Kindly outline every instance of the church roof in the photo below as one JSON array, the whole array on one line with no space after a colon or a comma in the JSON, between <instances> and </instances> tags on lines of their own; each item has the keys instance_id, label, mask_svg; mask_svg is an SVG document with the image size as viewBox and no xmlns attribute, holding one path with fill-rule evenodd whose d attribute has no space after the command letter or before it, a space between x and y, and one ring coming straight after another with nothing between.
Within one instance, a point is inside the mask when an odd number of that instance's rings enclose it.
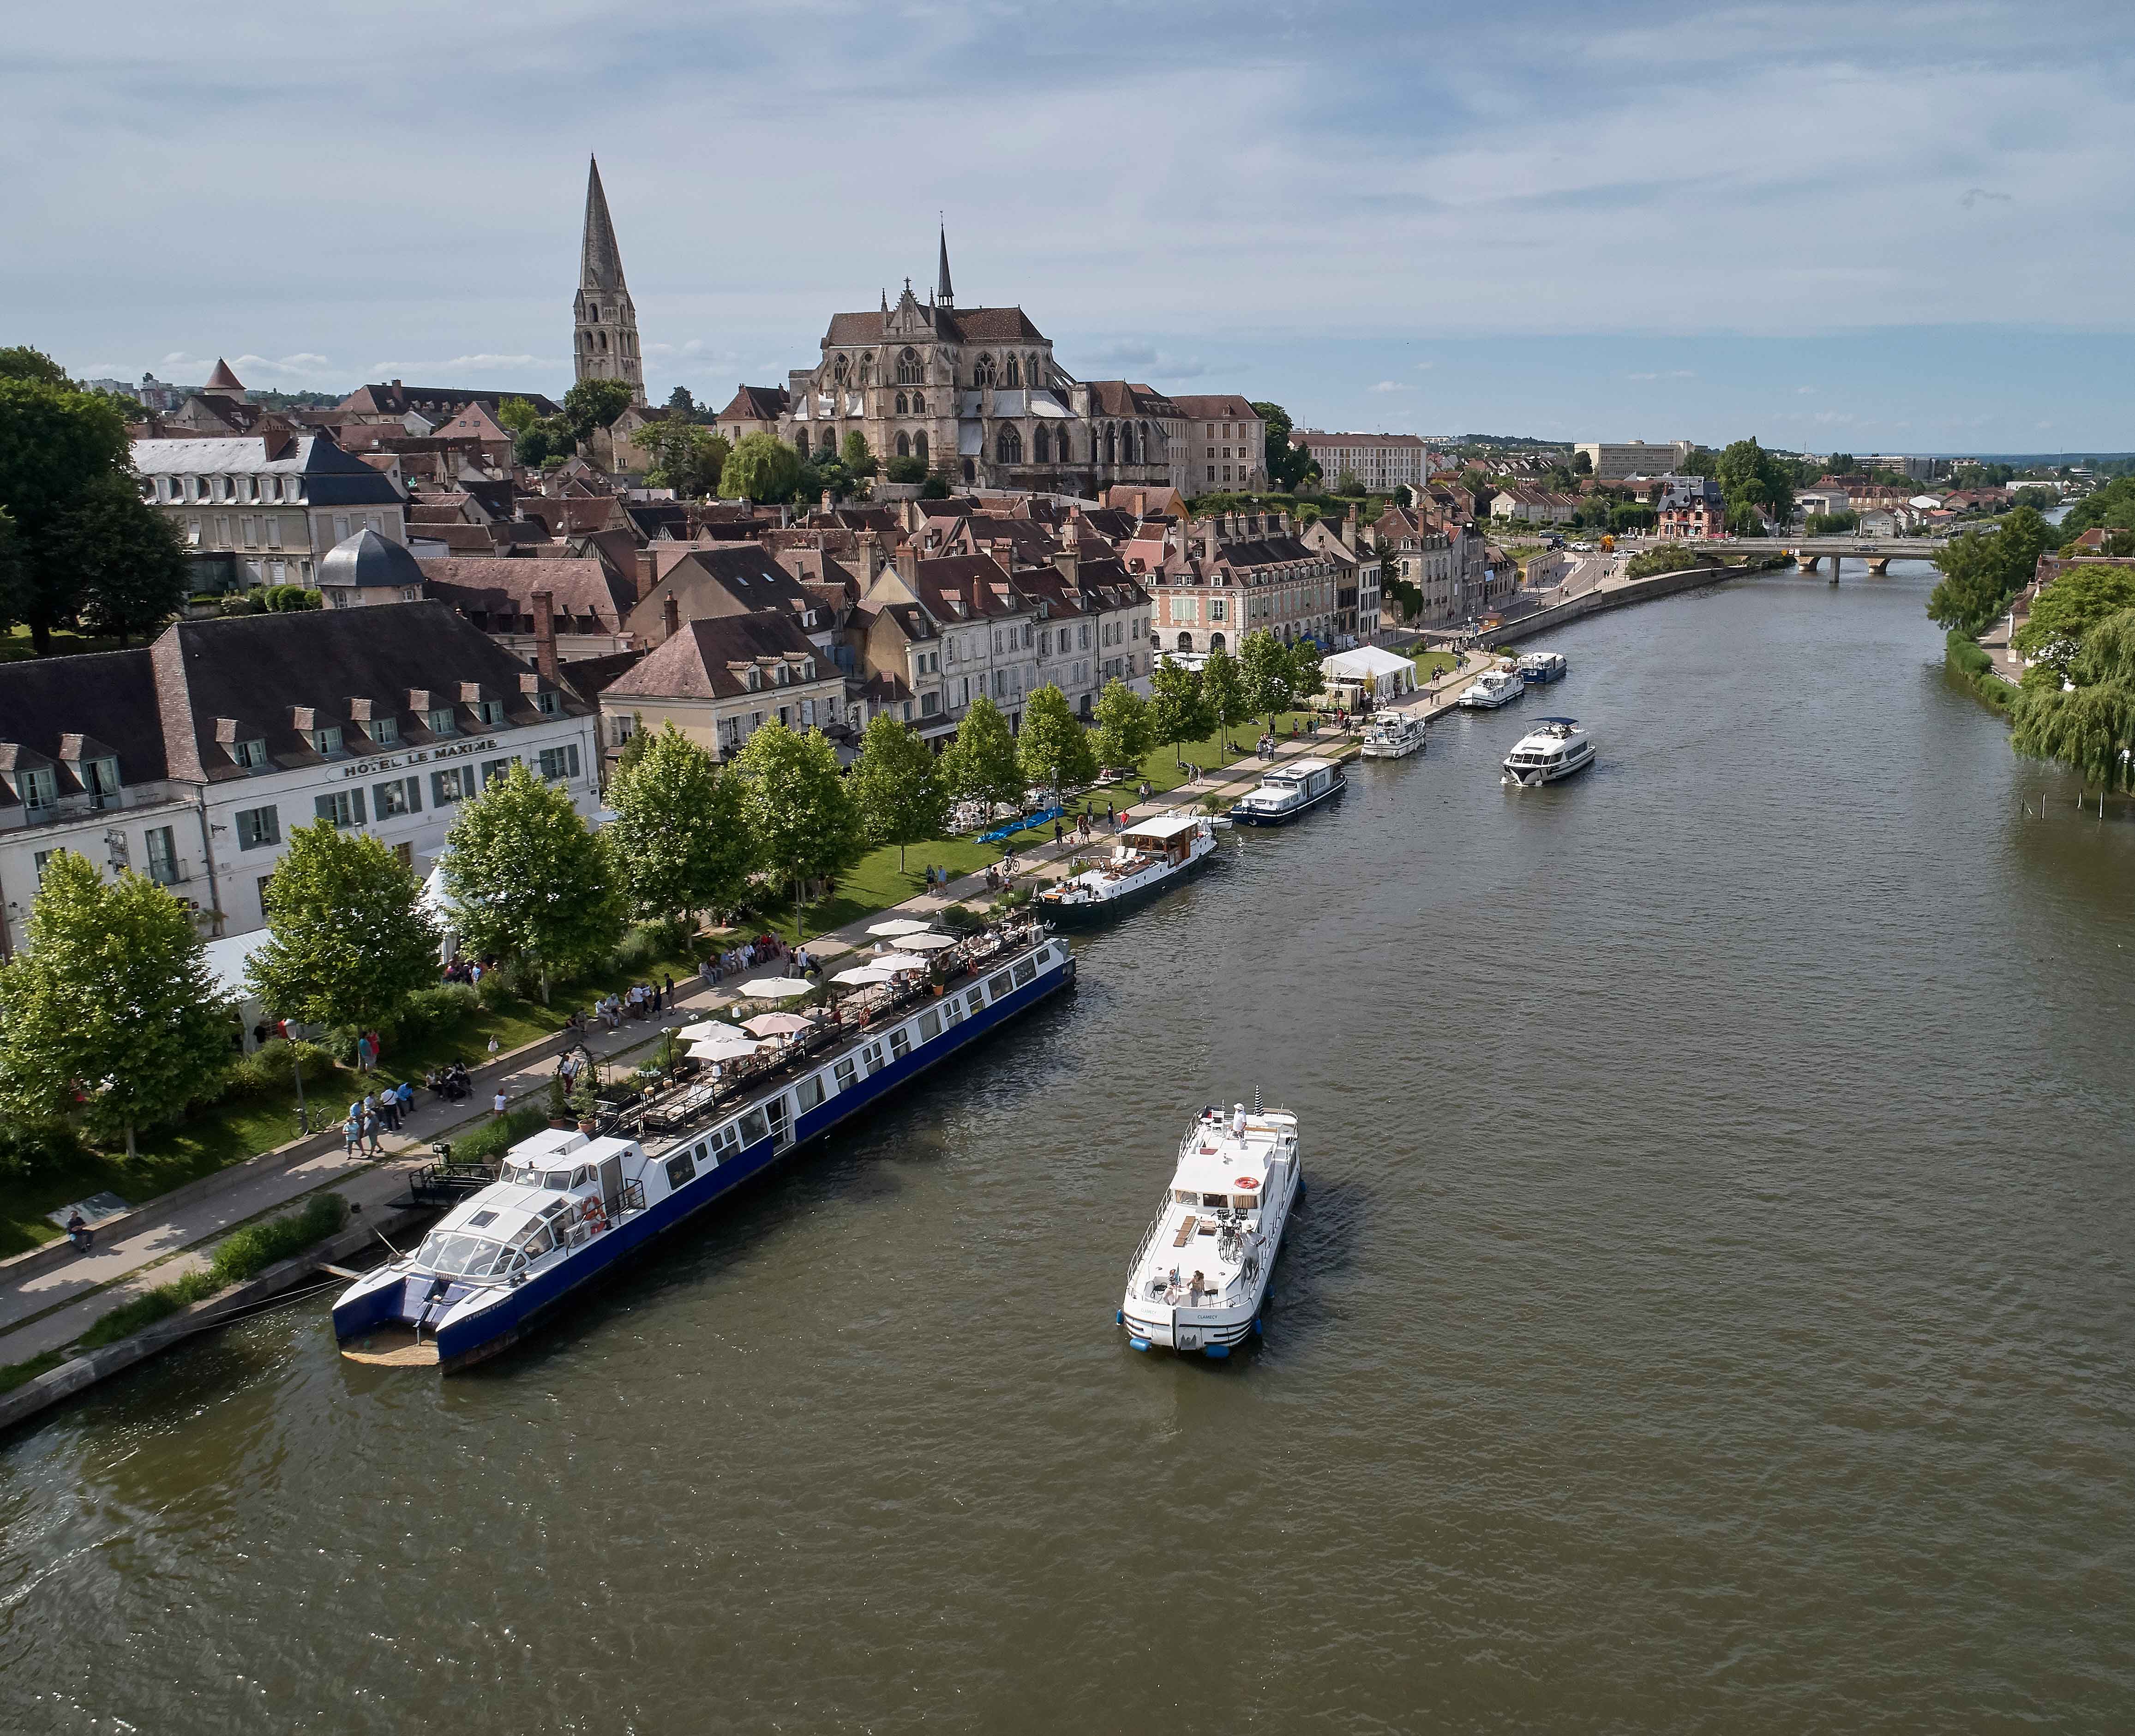
<instances>
[{"instance_id":1,"label":"church roof","mask_svg":"<svg viewBox=\"0 0 2135 1736\"><path fill-rule=\"evenodd\" d=\"M775 420L791 411L791 394L786 387L741 386L726 408L719 413L719 419Z\"/></svg>"},{"instance_id":2,"label":"church roof","mask_svg":"<svg viewBox=\"0 0 2135 1736\"><path fill-rule=\"evenodd\" d=\"M1019 307L953 308L937 306L921 309L932 320L936 341L955 343L1049 342ZM825 347L859 347L875 344L888 338L889 316L879 309L834 314L824 341Z\"/></svg>"},{"instance_id":3,"label":"church roof","mask_svg":"<svg viewBox=\"0 0 2135 1736\"><path fill-rule=\"evenodd\" d=\"M241 394L244 389L225 360L219 358L215 368L203 388L204 394Z\"/></svg>"},{"instance_id":4,"label":"church roof","mask_svg":"<svg viewBox=\"0 0 2135 1736\"><path fill-rule=\"evenodd\" d=\"M595 159L589 158L589 170L582 249L582 289L614 292L625 289L618 246Z\"/></svg>"},{"instance_id":5,"label":"church roof","mask_svg":"<svg viewBox=\"0 0 2135 1736\"><path fill-rule=\"evenodd\" d=\"M1088 382L1092 414L1107 416L1145 415L1178 419L1182 412L1173 400L1145 385L1121 381L1092 381Z\"/></svg>"}]
</instances>

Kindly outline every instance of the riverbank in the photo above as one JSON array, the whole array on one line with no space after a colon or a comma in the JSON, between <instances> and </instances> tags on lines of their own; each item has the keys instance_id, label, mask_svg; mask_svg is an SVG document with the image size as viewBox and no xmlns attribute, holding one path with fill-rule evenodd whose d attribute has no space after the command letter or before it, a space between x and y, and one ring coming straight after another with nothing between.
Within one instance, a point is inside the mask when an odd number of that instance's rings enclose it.
<instances>
[{"instance_id":1,"label":"riverbank","mask_svg":"<svg viewBox=\"0 0 2135 1736\"><path fill-rule=\"evenodd\" d=\"M2009 706L2021 690L1999 671L1991 653L1959 629L1951 629L1946 637L1945 666L1964 682L1975 696L1997 713L2007 716Z\"/></svg>"}]
</instances>

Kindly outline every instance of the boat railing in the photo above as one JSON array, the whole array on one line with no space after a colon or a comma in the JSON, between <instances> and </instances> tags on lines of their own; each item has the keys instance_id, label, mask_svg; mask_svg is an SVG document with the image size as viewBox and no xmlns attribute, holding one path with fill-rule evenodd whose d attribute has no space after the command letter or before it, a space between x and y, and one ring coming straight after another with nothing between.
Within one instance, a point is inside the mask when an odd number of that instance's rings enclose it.
<instances>
[{"instance_id":1,"label":"boat railing","mask_svg":"<svg viewBox=\"0 0 2135 1736\"><path fill-rule=\"evenodd\" d=\"M1150 1223L1130 1262L1128 1279L1130 1289L1133 1287L1140 1273L1146 1254L1155 1241L1163 1225L1166 1214L1161 1209Z\"/></svg>"}]
</instances>

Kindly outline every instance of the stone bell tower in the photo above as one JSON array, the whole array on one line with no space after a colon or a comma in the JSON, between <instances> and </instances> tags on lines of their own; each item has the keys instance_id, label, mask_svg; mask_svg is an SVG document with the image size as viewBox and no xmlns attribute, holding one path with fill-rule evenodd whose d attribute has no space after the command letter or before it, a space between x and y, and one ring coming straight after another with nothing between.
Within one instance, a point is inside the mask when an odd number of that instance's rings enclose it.
<instances>
[{"instance_id":1,"label":"stone bell tower","mask_svg":"<svg viewBox=\"0 0 2135 1736\"><path fill-rule=\"evenodd\" d=\"M574 368L576 379L615 378L628 382L633 403L646 404L635 312L624 279L616 237L596 162L591 160L582 242L581 284L574 304Z\"/></svg>"}]
</instances>

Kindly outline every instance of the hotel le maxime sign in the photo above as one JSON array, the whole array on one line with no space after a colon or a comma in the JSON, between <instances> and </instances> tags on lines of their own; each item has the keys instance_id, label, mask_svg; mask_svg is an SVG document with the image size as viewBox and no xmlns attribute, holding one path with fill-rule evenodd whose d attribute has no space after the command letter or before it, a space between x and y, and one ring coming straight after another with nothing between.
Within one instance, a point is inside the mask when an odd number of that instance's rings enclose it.
<instances>
[{"instance_id":1,"label":"hotel le maxime sign","mask_svg":"<svg viewBox=\"0 0 2135 1736\"><path fill-rule=\"evenodd\" d=\"M479 753L496 747L494 737L423 750L417 750L401 755L365 760L344 767L344 778L351 778L371 776L381 772Z\"/></svg>"}]
</instances>

